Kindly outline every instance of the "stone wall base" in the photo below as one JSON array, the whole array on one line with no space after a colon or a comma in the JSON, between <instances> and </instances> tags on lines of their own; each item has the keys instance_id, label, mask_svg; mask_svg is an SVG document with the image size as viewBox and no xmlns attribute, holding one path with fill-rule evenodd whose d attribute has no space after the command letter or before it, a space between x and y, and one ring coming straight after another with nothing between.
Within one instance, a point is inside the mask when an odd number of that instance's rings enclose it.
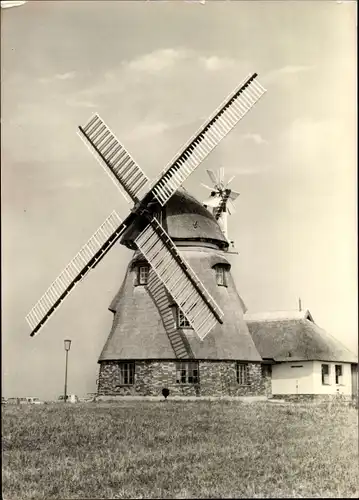
<instances>
[{"instance_id":1,"label":"stone wall base","mask_svg":"<svg viewBox=\"0 0 359 500\"><path fill-rule=\"evenodd\" d=\"M173 396L169 396L166 401L239 401L243 403L264 402L268 400L267 396ZM163 396L97 396L96 401L110 402L129 401L157 401L164 402L165 400Z\"/></svg>"},{"instance_id":2,"label":"stone wall base","mask_svg":"<svg viewBox=\"0 0 359 500\"><path fill-rule=\"evenodd\" d=\"M261 373L261 363L248 363L248 380L246 385L242 385L237 382L236 369L236 361L220 361L198 360L199 380L197 384L183 384L177 382L177 362L170 360L135 360L135 375L134 384L126 386L120 384L120 361L104 361L100 363L100 368L97 397L102 396L157 397L162 398L162 389L167 388L170 392L169 398L178 397L202 397L211 396L218 397L227 396L231 397L246 396L266 396L268 391L268 383Z\"/></svg>"}]
</instances>

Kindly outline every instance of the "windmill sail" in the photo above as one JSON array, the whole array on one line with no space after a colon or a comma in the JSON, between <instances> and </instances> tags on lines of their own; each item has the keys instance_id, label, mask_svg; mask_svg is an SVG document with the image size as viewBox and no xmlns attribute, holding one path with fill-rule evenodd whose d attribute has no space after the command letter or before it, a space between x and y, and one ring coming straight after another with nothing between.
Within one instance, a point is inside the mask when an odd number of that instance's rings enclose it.
<instances>
[{"instance_id":1,"label":"windmill sail","mask_svg":"<svg viewBox=\"0 0 359 500\"><path fill-rule=\"evenodd\" d=\"M229 199L234 201L235 200L237 199L240 194L241 193L231 190L229 195ZM228 183L227 184L228 186Z\"/></svg>"},{"instance_id":2,"label":"windmill sail","mask_svg":"<svg viewBox=\"0 0 359 500\"><path fill-rule=\"evenodd\" d=\"M235 205L234 204L231 200L232 199L229 199L227 205L227 211L229 215L232 215L236 213Z\"/></svg>"},{"instance_id":3,"label":"windmill sail","mask_svg":"<svg viewBox=\"0 0 359 500\"><path fill-rule=\"evenodd\" d=\"M87 123L84 127L78 127L81 133L91 146L91 152L96 153L96 158L104 163L109 171L117 180L130 198L135 202L138 194L147 183L149 179L127 151L99 116L96 113ZM124 197L128 200L128 196Z\"/></svg>"},{"instance_id":4,"label":"windmill sail","mask_svg":"<svg viewBox=\"0 0 359 500\"><path fill-rule=\"evenodd\" d=\"M256 103L266 91L256 80L257 75L256 73L251 76L232 93L216 111L212 117L208 120L181 150L163 171L160 176L159 180L154 184L153 191L155 197L163 207L176 190L184 181L245 115Z\"/></svg>"},{"instance_id":5,"label":"windmill sail","mask_svg":"<svg viewBox=\"0 0 359 500\"><path fill-rule=\"evenodd\" d=\"M26 317L27 322L32 330L31 336L35 335L60 305L63 300L73 289L78 282L83 279L90 269L95 267L122 234L126 226L122 222L120 218L114 210L110 215L54 281L45 293L34 306Z\"/></svg>"},{"instance_id":6,"label":"windmill sail","mask_svg":"<svg viewBox=\"0 0 359 500\"><path fill-rule=\"evenodd\" d=\"M207 173L211 181L213 182L214 186L218 186L216 185L220 182L219 181L216 176L214 172L208 169L207 168Z\"/></svg>"},{"instance_id":7,"label":"windmill sail","mask_svg":"<svg viewBox=\"0 0 359 500\"><path fill-rule=\"evenodd\" d=\"M124 197L133 201L136 205L123 223L114 211L110 216L64 270L35 305L26 318L32 330L31 336L35 335L74 287L87 273L90 269L95 267L109 249L119 238L135 217L143 217L150 210L150 204L155 199L163 206L186 179L256 103L266 91L256 80L256 73L249 77L231 94L171 161L141 201L138 196L148 181L147 176L99 116L95 114L83 127L79 127L79 134L114 181L123 188ZM189 266L180 255L175 245L159 223L154 218L143 232L139 235L135 242L202 340L218 321L222 322L223 314Z\"/></svg>"},{"instance_id":8,"label":"windmill sail","mask_svg":"<svg viewBox=\"0 0 359 500\"><path fill-rule=\"evenodd\" d=\"M175 245L158 221L154 218L151 222L134 241L159 278L163 283L202 341L218 321L222 323L223 317L223 313L190 267L180 255Z\"/></svg>"}]
</instances>

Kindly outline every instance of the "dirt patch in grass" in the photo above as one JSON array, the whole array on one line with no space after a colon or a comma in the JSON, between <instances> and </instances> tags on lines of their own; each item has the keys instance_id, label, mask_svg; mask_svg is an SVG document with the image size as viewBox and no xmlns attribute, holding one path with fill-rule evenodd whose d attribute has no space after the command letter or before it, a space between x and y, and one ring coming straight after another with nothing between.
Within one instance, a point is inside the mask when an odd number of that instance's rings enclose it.
<instances>
[{"instance_id":1,"label":"dirt patch in grass","mask_svg":"<svg viewBox=\"0 0 359 500\"><path fill-rule=\"evenodd\" d=\"M4 500L99 498L201 498L358 497L358 415L356 410L342 407L277 406L266 403L242 404L238 402L125 402L92 404L3 407L3 463L2 482Z\"/></svg>"}]
</instances>

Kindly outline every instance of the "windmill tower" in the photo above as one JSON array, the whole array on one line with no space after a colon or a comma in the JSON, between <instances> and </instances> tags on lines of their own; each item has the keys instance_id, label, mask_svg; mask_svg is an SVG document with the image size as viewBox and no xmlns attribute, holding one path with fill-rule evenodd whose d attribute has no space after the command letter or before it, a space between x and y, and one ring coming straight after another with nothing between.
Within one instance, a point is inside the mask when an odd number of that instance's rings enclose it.
<instances>
[{"instance_id":1,"label":"windmill tower","mask_svg":"<svg viewBox=\"0 0 359 500\"><path fill-rule=\"evenodd\" d=\"M212 192L209 198L203 201L203 205L207 208L211 209L213 215L219 224L225 237L228 239L228 215L231 215L235 213L234 201L236 200L240 193L232 190L227 186L233 181L234 176L230 178L226 183L224 180L224 169L222 166L216 173L210 170L207 170L208 175L213 184L212 188L204 184L201 184Z\"/></svg>"},{"instance_id":2,"label":"windmill tower","mask_svg":"<svg viewBox=\"0 0 359 500\"><path fill-rule=\"evenodd\" d=\"M265 89L257 82L257 73L245 79L174 157L150 186L147 176L101 118L96 113L85 126L79 127L79 134L133 207L124 222L114 211L105 221L65 268L31 310L26 318L31 328L31 337L38 333L72 290L100 261L117 241L133 250L134 254L121 287L110 306L114 318L111 331L100 357L99 394L108 395L136 394L147 395L160 393L165 384L174 394L203 394L226 393L227 382L241 393L258 386L258 372L260 378L260 358L243 318L245 307L236 290L225 255L228 244L215 217L180 186L187 178L265 93Z\"/></svg>"}]
</instances>

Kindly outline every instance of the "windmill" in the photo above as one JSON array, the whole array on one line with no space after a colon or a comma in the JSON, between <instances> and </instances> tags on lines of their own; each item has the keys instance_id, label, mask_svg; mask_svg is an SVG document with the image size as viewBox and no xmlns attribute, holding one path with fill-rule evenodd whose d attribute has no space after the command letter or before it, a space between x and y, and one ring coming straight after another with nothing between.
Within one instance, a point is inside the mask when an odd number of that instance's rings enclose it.
<instances>
[{"instance_id":1,"label":"windmill","mask_svg":"<svg viewBox=\"0 0 359 500\"><path fill-rule=\"evenodd\" d=\"M140 221L141 231L133 241L133 249L139 250L201 340L208 334L217 322L223 323L223 313L190 266L184 259L177 247L161 224L161 213L157 207L163 208L175 192L197 167L258 101L267 90L257 81L257 73L246 78L225 100L202 126L178 152L148 188L149 180L143 171L101 118L96 114L83 126L79 127L78 133L107 172L112 178L126 199L135 205L123 222L114 210L64 269L25 317L31 329L30 337L36 335L73 289L102 259L111 248L135 221Z\"/></svg>"},{"instance_id":2,"label":"windmill","mask_svg":"<svg viewBox=\"0 0 359 500\"><path fill-rule=\"evenodd\" d=\"M234 176L230 178L226 183L224 180L224 169L222 166L216 173L210 170L207 170L208 175L213 184L212 188L204 184L201 185L203 186L211 191L210 198L206 199L203 204L206 208L210 207L215 218L219 223L225 237L228 239L227 216L235 213L234 201L236 200L240 193L232 190L227 186L234 180Z\"/></svg>"}]
</instances>

